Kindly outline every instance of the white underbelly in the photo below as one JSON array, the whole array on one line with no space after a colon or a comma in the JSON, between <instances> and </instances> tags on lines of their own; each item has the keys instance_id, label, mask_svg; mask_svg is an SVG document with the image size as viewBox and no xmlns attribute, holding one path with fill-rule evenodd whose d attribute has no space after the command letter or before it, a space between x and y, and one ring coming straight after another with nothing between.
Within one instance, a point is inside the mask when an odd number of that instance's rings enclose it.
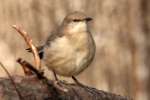
<instances>
[{"instance_id":1,"label":"white underbelly","mask_svg":"<svg viewBox=\"0 0 150 100\"><path fill-rule=\"evenodd\" d=\"M58 39L54 42L51 43L51 47L50 48L46 48L45 50L44 59L45 63L49 69L53 70L58 74L65 76L71 76L76 74L80 72L83 68L86 62L86 57L88 56L88 52L87 49L83 49L81 50L76 49L75 45L71 45L69 40L65 37Z\"/></svg>"}]
</instances>

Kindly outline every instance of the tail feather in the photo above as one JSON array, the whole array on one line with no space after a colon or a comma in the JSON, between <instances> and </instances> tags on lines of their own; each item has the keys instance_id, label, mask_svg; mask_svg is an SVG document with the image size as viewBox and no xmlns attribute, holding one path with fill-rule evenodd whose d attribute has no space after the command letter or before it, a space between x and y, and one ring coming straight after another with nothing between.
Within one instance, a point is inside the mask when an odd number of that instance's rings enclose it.
<instances>
[{"instance_id":1,"label":"tail feather","mask_svg":"<svg viewBox=\"0 0 150 100\"><path fill-rule=\"evenodd\" d=\"M44 55L44 51L43 50L44 46L38 46L37 48L36 46L40 59L42 59ZM31 48L29 48L25 49L29 52L32 52Z\"/></svg>"}]
</instances>

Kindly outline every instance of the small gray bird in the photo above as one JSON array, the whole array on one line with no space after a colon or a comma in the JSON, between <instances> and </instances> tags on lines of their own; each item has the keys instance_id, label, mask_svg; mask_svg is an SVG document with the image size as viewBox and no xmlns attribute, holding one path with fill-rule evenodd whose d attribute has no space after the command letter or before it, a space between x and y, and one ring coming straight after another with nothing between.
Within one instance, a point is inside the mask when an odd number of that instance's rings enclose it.
<instances>
[{"instance_id":1,"label":"small gray bird","mask_svg":"<svg viewBox=\"0 0 150 100\"><path fill-rule=\"evenodd\" d=\"M84 13L80 12L74 12L72 13L71 13L65 17L62 23L55 32L52 33L48 38L44 45L37 47L41 58L44 62L48 68L54 72L59 75L71 77L75 78L74 76L78 75L80 73L85 69L86 69L93 59L95 54L95 43L91 34L89 30L88 23L88 22L92 20L92 18L86 16Z\"/></svg>"}]
</instances>

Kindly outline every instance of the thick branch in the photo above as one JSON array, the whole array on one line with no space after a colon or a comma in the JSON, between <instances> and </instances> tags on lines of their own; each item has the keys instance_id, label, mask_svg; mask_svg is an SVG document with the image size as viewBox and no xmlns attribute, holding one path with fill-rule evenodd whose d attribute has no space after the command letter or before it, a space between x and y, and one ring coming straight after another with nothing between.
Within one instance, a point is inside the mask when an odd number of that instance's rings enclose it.
<instances>
[{"instance_id":1,"label":"thick branch","mask_svg":"<svg viewBox=\"0 0 150 100\"><path fill-rule=\"evenodd\" d=\"M18 88L20 92L21 90L21 94L25 99L26 100L132 100L126 97L121 96L110 93L95 89L96 88L86 87L88 86L83 87L73 84L63 83L65 82L61 82L57 83L59 84L63 87L69 90L67 91L69 92L64 92L59 90L55 88L55 91L53 86L49 86L49 88L48 88L42 83L34 79L30 78L26 78L18 76L15 76L14 79L17 85L17 89ZM18 96L15 91L15 90L12 85L10 81L10 79L0 79L0 94L4 99L5 100L19 100ZM51 79L50 81L52 81Z\"/></svg>"}]
</instances>

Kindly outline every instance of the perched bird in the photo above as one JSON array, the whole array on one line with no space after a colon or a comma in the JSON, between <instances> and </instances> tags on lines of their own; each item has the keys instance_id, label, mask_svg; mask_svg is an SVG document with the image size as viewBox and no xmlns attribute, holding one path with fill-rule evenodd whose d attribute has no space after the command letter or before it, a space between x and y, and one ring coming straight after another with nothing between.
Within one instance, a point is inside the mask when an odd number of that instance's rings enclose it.
<instances>
[{"instance_id":1,"label":"perched bird","mask_svg":"<svg viewBox=\"0 0 150 100\"><path fill-rule=\"evenodd\" d=\"M74 76L78 75L80 73L89 66L93 59L95 54L95 43L91 34L89 30L88 23L88 22L92 20L92 18L86 16L84 13L76 11L67 15L64 19L62 23L48 38L44 45L37 47L39 54L41 58L44 62L47 67L55 73L59 75L71 77L75 78Z\"/></svg>"}]
</instances>

